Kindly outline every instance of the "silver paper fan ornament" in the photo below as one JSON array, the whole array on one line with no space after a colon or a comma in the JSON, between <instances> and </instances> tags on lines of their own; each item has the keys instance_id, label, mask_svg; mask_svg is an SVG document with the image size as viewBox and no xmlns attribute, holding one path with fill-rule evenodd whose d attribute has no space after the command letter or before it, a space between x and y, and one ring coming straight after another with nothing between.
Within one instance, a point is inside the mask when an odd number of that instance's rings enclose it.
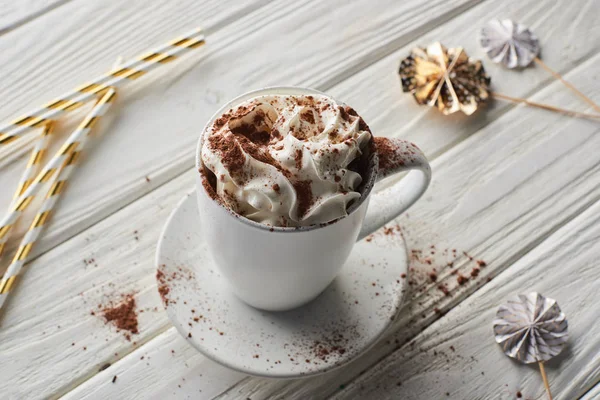
<instances>
[{"instance_id":1,"label":"silver paper fan ornament","mask_svg":"<svg viewBox=\"0 0 600 400\"><path fill-rule=\"evenodd\" d=\"M480 43L483 49L492 60L497 63L501 63L509 68L526 67L538 56L540 49L539 42L536 36L525 26L508 19L501 20L495 19L488 22L482 29L480 33Z\"/></svg>"},{"instance_id":2,"label":"silver paper fan ornament","mask_svg":"<svg viewBox=\"0 0 600 400\"><path fill-rule=\"evenodd\" d=\"M542 362L547 361L561 352L568 338L568 325L565 315L560 309L555 300L545 297L538 293L534 292L529 294L523 294L499 307L493 324L496 342L500 344L507 355L524 363Z\"/></svg>"}]
</instances>

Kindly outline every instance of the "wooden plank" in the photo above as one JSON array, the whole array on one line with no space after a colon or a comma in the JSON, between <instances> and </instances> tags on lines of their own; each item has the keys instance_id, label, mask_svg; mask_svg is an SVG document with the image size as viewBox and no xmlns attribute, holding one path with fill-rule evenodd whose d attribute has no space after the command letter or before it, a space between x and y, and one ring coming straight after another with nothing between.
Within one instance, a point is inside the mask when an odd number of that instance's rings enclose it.
<instances>
[{"instance_id":1,"label":"wooden plank","mask_svg":"<svg viewBox=\"0 0 600 400\"><path fill-rule=\"evenodd\" d=\"M407 306L399 316L394 331L367 354L348 366L320 377L300 380L277 381L233 376L230 382L234 386L223 394L222 398L237 398L243 395L253 398L318 398L327 396L414 336L486 282L488 277L495 276L561 226L600 198L600 158L595 150L600 144L597 123L558 116L543 118L527 109L517 108L506 114L441 157L434 161L434 179L431 191L406 215L399 220L411 249L431 252L434 244L436 254L425 255L412 263L413 270L409 279L415 283ZM131 245L119 232L111 232L113 221L120 221L118 229L128 236L137 224L129 224L130 216L148 207L154 213L158 198L143 198L88 231L116 247L106 257L107 263L119 263L121 252L128 252ZM138 386L124 389L123 396L150 396L161 380L166 387L173 387L178 376L149 373L133 358L114 365L121 373L144 380ZM54 253L77 253L79 235L33 262L31 269L20 288L25 298L28 292L41 290L37 266ZM71 395L76 398L97 395L105 390L113 390L108 378L112 372L111 366L75 389ZM594 91L599 88L590 73L600 56L596 56L567 76L576 84ZM573 107L577 101L557 83L533 98ZM137 268L152 272L150 247L154 238L143 235L140 239L142 249L134 251L140 258ZM160 188L160 192L183 195L185 188L192 185L193 171ZM482 193L489 193L475 204L493 204L467 218L461 210L461 201L470 202ZM475 267L481 268L478 276L459 286L457 276L469 276ZM489 264L484 268L462 255L463 250ZM147 225L157 226L164 222L163 212L151 218ZM392 246L399 242L379 233L372 240L384 240ZM19 315L26 312L25 306L18 303L12 313ZM491 190L488 182L497 182L502 190ZM162 313L153 317L168 326ZM429 276L437 268L437 280L434 284ZM143 347L150 349L160 346L152 341ZM445 285L448 297L439 289L438 285ZM10 342L15 332L5 339L0 335L1 340ZM154 334L145 330L140 334L146 337ZM177 366L163 364L165 371ZM520 126L532 127L524 134ZM452 269L445 266L450 260L454 263ZM107 284L112 277L99 278ZM176 352L186 350L182 341L182 348L175 348ZM193 370L197 364L188 362ZM451 249L457 249L456 257Z\"/></svg>"},{"instance_id":2,"label":"wooden plank","mask_svg":"<svg viewBox=\"0 0 600 400\"><path fill-rule=\"evenodd\" d=\"M597 263L600 252L597 246L600 235L600 202L596 202L593 206L563 227L501 274L491 283L478 291L431 326L410 343L402 347L339 393L335 398L370 398L383 399L450 398L455 399L490 398L545 398L544 388L537 366L525 366L508 359L493 339L492 321L500 304L519 293L537 291L557 300L569 323L569 342L562 354L545 364L554 399L577 399L600 382L600 359L597 352L600 347L600 326L597 322L600 293L597 288L600 275Z\"/></svg>"},{"instance_id":3,"label":"wooden plank","mask_svg":"<svg viewBox=\"0 0 600 400\"><path fill-rule=\"evenodd\" d=\"M152 347L144 346L124 357L114 368L110 368L110 374L105 374L96 381L109 380L96 385L85 385L85 390L67 393L62 399L99 398L113 399L122 398L132 399L136 398L143 399L149 396L156 398L181 398L185 397L204 399L214 397L227 390L233 382L243 379L244 375L222 366L204 357L193 348L179 335L174 332L176 328L172 328L152 340L157 345ZM145 367L143 373L161 378L154 381L144 382L145 388L139 392L134 388L141 389L139 370L130 366L140 364ZM117 379L113 382L115 375ZM164 367L169 364L169 368Z\"/></svg>"},{"instance_id":4,"label":"wooden plank","mask_svg":"<svg viewBox=\"0 0 600 400\"><path fill-rule=\"evenodd\" d=\"M130 56L200 23L209 31L207 47L179 62L174 69L157 71L132 88L121 93L122 101L108 133L98 141L72 180L69 191L39 244L31 254L37 255L79 232L193 166L195 143L203 124L222 103L244 91L262 86L287 83L321 87L323 82L333 82L413 39L422 31L477 3L479 0L436 0L417 8L418 1L402 2L388 0L375 4L365 0L348 4L344 2L275 2L264 5L266 1L238 3L233 7L221 2L164 2L140 14L138 3L92 2L83 7L71 3L0 39L0 49L5 49L6 70L12 70L13 80L0 82L0 118L68 89L112 65L117 55ZM0 173L0 187L11 187L20 166L16 165ZM8 195L0 198L0 209L8 205ZM15 54L23 54L18 62L27 67L16 68ZM8 37L14 34L15 38L9 43ZM57 26L49 32L47 26ZM241 16L235 23L230 19Z\"/></svg>"},{"instance_id":5,"label":"wooden plank","mask_svg":"<svg viewBox=\"0 0 600 400\"><path fill-rule=\"evenodd\" d=\"M189 190L193 175L189 172L143 198L148 202L138 202L33 261L24 272L23 278L14 291L0 321L0 353L4 362L0 363L0 392L8 398L44 398L58 396L97 373L106 363L113 363L168 329L167 319L155 286L155 268L153 258L157 238L165 220L184 192ZM98 311L98 306L120 301L122 295L135 293L140 335L134 335L130 341L112 325L106 323Z\"/></svg>"},{"instance_id":6,"label":"wooden plank","mask_svg":"<svg viewBox=\"0 0 600 400\"><path fill-rule=\"evenodd\" d=\"M598 398L600 398L600 384L596 384L594 387L583 396L582 395L581 400L594 400Z\"/></svg>"},{"instance_id":7,"label":"wooden plank","mask_svg":"<svg viewBox=\"0 0 600 400\"><path fill-rule=\"evenodd\" d=\"M22 0L18 1L4 1L0 3L0 35L18 28L24 24L30 22L36 18L57 8L72 0Z\"/></svg>"}]
</instances>

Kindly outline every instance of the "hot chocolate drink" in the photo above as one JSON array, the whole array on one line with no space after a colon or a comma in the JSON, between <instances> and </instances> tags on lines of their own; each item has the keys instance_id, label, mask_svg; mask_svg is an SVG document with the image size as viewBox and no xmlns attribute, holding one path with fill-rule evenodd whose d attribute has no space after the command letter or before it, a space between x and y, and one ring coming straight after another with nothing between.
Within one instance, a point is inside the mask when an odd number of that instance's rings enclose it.
<instances>
[{"instance_id":1,"label":"hot chocolate drink","mask_svg":"<svg viewBox=\"0 0 600 400\"><path fill-rule=\"evenodd\" d=\"M335 102L332 98L321 95L301 95L297 96L267 95L253 98L229 110L214 121L203 133L201 156L204 187L212 197L234 212L247 218L266 225L296 227L329 222L345 216L349 205L361 197L358 189L363 179L357 161L366 149L372 136L368 126L352 108Z\"/></svg>"}]
</instances>

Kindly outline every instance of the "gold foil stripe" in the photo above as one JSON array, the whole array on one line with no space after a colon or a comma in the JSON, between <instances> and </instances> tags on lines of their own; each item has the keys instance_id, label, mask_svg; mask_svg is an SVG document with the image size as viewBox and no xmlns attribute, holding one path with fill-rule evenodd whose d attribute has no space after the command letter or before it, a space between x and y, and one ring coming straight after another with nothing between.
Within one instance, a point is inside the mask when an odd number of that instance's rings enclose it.
<instances>
[{"instance_id":1,"label":"gold foil stripe","mask_svg":"<svg viewBox=\"0 0 600 400\"><path fill-rule=\"evenodd\" d=\"M3 251L5 247L5 243L0 243L0 255L4 254L3 253Z\"/></svg>"},{"instance_id":2,"label":"gold foil stripe","mask_svg":"<svg viewBox=\"0 0 600 400\"><path fill-rule=\"evenodd\" d=\"M24 246L19 247L15 256L15 260L20 261L24 261L27 257L32 249L33 243L29 243Z\"/></svg>"},{"instance_id":3,"label":"gold foil stripe","mask_svg":"<svg viewBox=\"0 0 600 400\"><path fill-rule=\"evenodd\" d=\"M24 199L15 207L15 211L20 211L20 212L26 209L33 199L33 196L29 196ZM0 235L0 239L2 236L4 235ZM1 233L1 229L0 231Z\"/></svg>"},{"instance_id":4,"label":"gold foil stripe","mask_svg":"<svg viewBox=\"0 0 600 400\"><path fill-rule=\"evenodd\" d=\"M58 181L53 184L47 195L48 198L57 195L61 194L63 192L65 184L65 181Z\"/></svg>"},{"instance_id":5,"label":"gold foil stripe","mask_svg":"<svg viewBox=\"0 0 600 400\"><path fill-rule=\"evenodd\" d=\"M118 77L122 77L133 80L138 78L145 74L145 71L139 70L135 70L127 68L122 68L118 70L111 73L112 76Z\"/></svg>"},{"instance_id":6,"label":"gold foil stripe","mask_svg":"<svg viewBox=\"0 0 600 400\"><path fill-rule=\"evenodd\" d=\"M113 101L116 96L116 91L112 91L109 96L105 98L102 99L104 103L109 103Z\"/></svg>"},{"instance_id":7,"label":"gold foil stripe","mask_svg":"<svg viewBox=\"0 0 600 400\"><path fill-rule=\"evenodd\" d=\"M53 175L56 171L56 169L50 169L46 171L42 177L41 176L40 182L44 183L49 181Z\"/></svg>"},{"instance_id":8,"label":"gold foil stripe","mask_svg":"<svg viewBox=\"0 0 600 400\"><path fill-rule=\"evenodd\" d=\"M17 136L12 136L5 134L0 134L0 145L5 145L12 142L17 139Z\"/></svg>"},{"instance_id":9,"label":"gold foil stripe","mask_svg":"<svg viewBox=\"0 0 600 400\"><path fill-rule=\"evenodd\" d=\"M4 238L4 237L8 232L11 228L11 225L6 225L1 228L0 229L0 239Z\"/></svg>"},{"instance_id":10,"label":"gold foil stripe","mask_svg":"<svg viewBox=\"0 0 600 400\"><path fill-rule=\"evenodd\" d=\"M36 152L30 160L27 166L28 168L35 165L39 164L43 158L43 157L45 153L45 149L41 149L37 152Z\"/></svg>"},{"instance_id":11,"label":"gold foil stripe","mask_svg":"<svg viewBox=\"0 0 600 400\"><path fill-rule=\"evenodd\" d=\"M14 125L36 127L46 123L46 119L39 117L28 116L23 118L22 118L13 122Z\"/></svg>"},{"instance_id":12,"label":"gold foil stripe","mask_svg":"<svg viewBox=\"0 0 600 400\"><path fill-rule=\"evenodd\" d=\"M87 85L77 90L81 92L92 93L97 93L103 90L106 90L108 87L104 85L94 83Z\"/></svg>"},{"instance_id":13,"label":"gold foil stripe","mask_svg":"<svg viewBox=\"0 0 600 400\"><path fill-rule=\"evenodd\" d=\"M200 38L192 39L188 38L184 38L179 40L172 43L173 46L188 48L196 48L204 44L204 39Z\"/></svg>"},{"instance_id":14,"label":"gold foil stripe","mask_svg":"<svg viewBox=\"0 0 600 400\"><path fill-rule=\"evenodd\" d=\"M60 99L52 103L47 104L46 107L47 108L62 110L68 111L73 110L82 106L84 103L71 100Z\"/></svg>"},{"instance_id":15,"label":"gold foil stripe","mask_svg":"<svg viewBox=\"0 0 600 400\"><path fill-rule=\"evenodd\" d=\"M190 43L189 43L187 47L192 48L194 49L199 47L205 44L205 40L203 39L194 39L196 40Z\"/></svg>"},{"instance_id":16,"label":"gold foil stripe","mask_svg":"<svg viewBox=\"0 0 600 400\"><path fill-rule=\"evenodd\" d=\"M65 162L65 165L70 165L74 164L78 161L80 154L81 153L77 151L72 153L68 156L68 157Z\"/></svg>"},{"instance_id":17,"label":"gold foil stripe","mask_svg":"<svg viewBox=\"0 0 600 400\"><path fill-rule=\"evenodd\" d=\"M16 276L12 276L6 279L2 279L0 282L0 295L8 293L11 289L12 285L13 285L16 278Z\"/></svg>"},{"instance_id":18,"label":"gold foil stripe","mask_svg":"<svg viewBox=\"0 0 600 400\"><path fill-rule=\"evenodd\" d=\"M86 129L92 129L92 128L96 123L99 118L95 116L90 118L84 123L83 128Z\"/></svg>"},{"instance_id":19,"label":"gold foil stripe","mask_svg":"<svg viewBox=\"0 0 600 400\"><path fill-rule=\"evenodd\" d=\"M145 62L149 62L165 64L177 58L174 56L158 53L152 53L142 58L141 60Z\"/></svg>"},{"instance_id":20,"label":"gold foil stripe","mask_svg":"<svg viewBox=\"0 0 600 400\"><path fill-rule=\"evenodd\" d=\"M73 142L65 146L64 144L63 147L60 151L60 155L64 155L69 153L73 151L79 146L79 142Z\"/></svg>"},{"instance_id":21,"label":"gold foil stripe","mask_svg":"<svg viewBox=\"0 0 600 400\"><path fill-rule=\"evenodd\" d=\"M31 184L33 180L29 179L24 181L23 181L19 188L17 192L18 196L16 197L20 197L27 189Z\"/></svg>"},{"instance_id":22,"label":"gold foil stripe","mask_svg":"<svg viewBox=\"0 0 600 400\"><path fill-rule=\"evenodd\" d=\"M190 40L189 38L183 38L178 40L177 40L171 43L174 46L182 46Z\"/></svg>"},{"instance_id":23,"label":"gold foil stripe","mask_svg":"<svg viewBox=\"0 0 600 400\"><path fill-rule=\"evenodd\" d=\"M48 210L36 215L35 219L33 220L32 225L34 227L38 227L44 225L47 220L48 219L50 214L50 210Z\"/></svg>"},{"instance_id":24,"label":"gold foil stripe","mask_svg":"<svg viewBox=\"0 0 600 400\"><path fill-rule=\"evenodd\" d=\"M45 126L43 133L43 136L47 136L51 134L54 130L54 125L53 121L49 121Z\"/></svg>"}]
</instances>

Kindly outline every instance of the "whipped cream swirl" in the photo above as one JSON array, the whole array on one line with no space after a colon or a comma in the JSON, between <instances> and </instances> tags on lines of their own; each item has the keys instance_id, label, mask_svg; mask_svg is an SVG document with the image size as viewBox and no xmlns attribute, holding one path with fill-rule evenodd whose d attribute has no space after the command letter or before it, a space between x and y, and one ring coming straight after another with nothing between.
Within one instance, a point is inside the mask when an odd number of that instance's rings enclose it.
<instances>
[{"instance_id":1,"label":"whipped cream swirl","mask_svg":"<svg viewBox=\"0 0 600 400\"><path fill-rule=\"evenodd\" d=\"M351 107L338 104L331 98L324 96L296 96L268 95L253 98L230 110L212 123L204 133L201 156L205 174L211 175L209 191L214 191L212 195L233 211L257 222L273 226L287 226L296 227L329 222L347 215L347 206L362 196L357 190L362 180L353 163L361 154L371 139L370 129Z\"/></svg>"}]
</instances>

